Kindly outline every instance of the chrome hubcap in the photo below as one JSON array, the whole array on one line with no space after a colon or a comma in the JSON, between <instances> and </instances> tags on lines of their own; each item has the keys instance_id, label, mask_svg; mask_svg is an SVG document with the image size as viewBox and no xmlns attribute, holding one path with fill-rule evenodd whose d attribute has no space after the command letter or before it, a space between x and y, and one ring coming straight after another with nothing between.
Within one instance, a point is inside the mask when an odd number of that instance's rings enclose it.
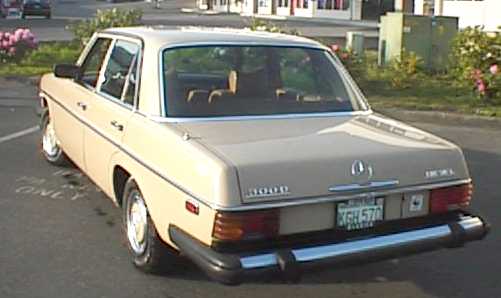
<instances>
[{"instance_id":1,"label":"chrome hubcap","mask_svg":"<svg viewBox=\"0 0 501 298\"><path fill-rule=\"evenodd\" d=\"M52 157L57 155L59 148L57 138L51 121L49 120L42 139L42 146L44 151L48 156Z\"/></svg>"},{"instance_id":2,"label":"chrome hubcap","mask_svg":"<svg viewBox=\"0 0 501 298\"><path fill-rule=\"evenodd\" d=\"M139 255L145 252L146 245L147 223L147 209L141 196L137 191L133 191L130 195L128 206L127 215L127 234L129 242L134 252Z\"/></svg>"}]
</instances>

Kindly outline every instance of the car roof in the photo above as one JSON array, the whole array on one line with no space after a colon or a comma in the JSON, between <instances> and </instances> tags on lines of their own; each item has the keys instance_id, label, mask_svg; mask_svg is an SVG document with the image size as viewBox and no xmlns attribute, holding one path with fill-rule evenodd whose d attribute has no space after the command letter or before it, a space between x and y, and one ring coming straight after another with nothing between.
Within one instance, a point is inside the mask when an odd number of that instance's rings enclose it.
<instances>
[{"instance_id":1,"label":"car roof","mask_svg":"<svg viewBox=\"0 0 501 298\"><path fill-rule=\"evenodd\" d=\"M321 48L326 48L323 45L313 40L302 37L278 33L273 33L262 31L253 31L249 29L218 28L202 27L177 27L155 26L143 26L139 27L108 28L102 32L107 33L133 36L141 38L147 44L155 44L160 47L177 46L181 45L214 44L242 44L265 45L276 45Z\"/></svg>"}]
</instances>

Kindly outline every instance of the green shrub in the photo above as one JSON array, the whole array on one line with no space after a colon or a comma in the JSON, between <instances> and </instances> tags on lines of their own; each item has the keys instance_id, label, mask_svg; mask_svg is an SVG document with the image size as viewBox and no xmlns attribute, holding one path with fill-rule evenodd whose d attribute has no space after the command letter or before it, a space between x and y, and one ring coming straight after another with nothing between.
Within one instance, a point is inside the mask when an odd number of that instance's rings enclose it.
<instances>
[{"instance_id":1,"label":"green shrub","mask_svg":"<svg viewBox=\"0 0 501 298\"><path fill-rule=\"evenodd\" d=\"M120 9L115 8L107 10L97 10L96 17L92 19L82 21L68 26L69 30L72 31L75 37L82 45L86 44L94 32L108 28L115 27L121 27L136 26L141 24L142 10L138 9Z\"/></svg>"},{"instance_id":2,"label":"green shrub","mask_svg":"<svg viewBox=\"0 0 501 298\"><path fill-rule=\"evenodd\" d=\"M80 53L81 48L80 43L74 42L44 42L39 44L38 48L29 52L19 61L11 61L4 63L0 63L0 76L6 75L9 76L24 76L39 75L45 73L51 72L54 64L59 63L75 63Z\"/></svg>"},{"instance_id":3,"label":"green shrub","mask_svg":"<svg viewBox=\"0 0 501 298\"><path fill-rule=\"evenodd\" d=\"M44 43L40 44L39 48L31 53L23 60L22 64L27 65L52 66L55 63L75 63L80 53L80 46L78 43L58 42L52 42L50 43Z\"/></svg>"},{"instance_id":4,"label":"green shrub","mask_svg":"<svg viewBox=\"0 0 501 298\"><path fill-rule=\"evenodd\" d=\"M419 57L413 52L408 52L403 50L400 56L393 59L388 66L386 70L392 86L395 88L408 88L421 72L422 68L423 60Z\"/></svg>"},{"instance_id":5,"label":"green shrub","mask_svg":"<svg viewBox=\"0 0 501 298\"><path fill-rule=\"evenodd\" d=\"M458 85L469 87L474 90L479 97L488 99L497 98L501 98L501 74L498 69L501 65L501 35L499 32L495 33L489 33L483 32L482 27L479 26L475 27L469 27L458 33L452 44L451 57L451 66L449 70L451 76Z\"/></svg>"}]
</instances>

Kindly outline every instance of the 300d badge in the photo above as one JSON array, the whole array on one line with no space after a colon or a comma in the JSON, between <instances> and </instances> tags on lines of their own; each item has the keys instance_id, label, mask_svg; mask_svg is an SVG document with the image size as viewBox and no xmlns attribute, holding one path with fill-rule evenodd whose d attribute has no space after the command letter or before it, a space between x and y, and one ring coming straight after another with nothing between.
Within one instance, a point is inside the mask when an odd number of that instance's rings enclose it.
<instances>
[{"instance_id":1,"label":"300d badge","mask_svg":"<svg viewBox=\"0 0 501 298\"><path fill-rule=\"evenodd\" d=\"M275 185L277 186L263 187L253 188L249 188L247 194L246 193L246 198L257 198L268 197L281 196L285 196L290 194L289 189L289 187L285 185Z\"/></svg>"}]
</instances>

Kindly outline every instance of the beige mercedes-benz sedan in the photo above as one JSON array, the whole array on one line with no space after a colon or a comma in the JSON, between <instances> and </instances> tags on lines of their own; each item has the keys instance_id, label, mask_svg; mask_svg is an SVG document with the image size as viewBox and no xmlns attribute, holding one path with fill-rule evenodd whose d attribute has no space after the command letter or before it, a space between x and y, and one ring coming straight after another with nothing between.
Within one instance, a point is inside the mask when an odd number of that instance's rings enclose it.
<instances>
[{"instance_id":1,"label":"beige mercedes-benz sedan","mask_svg":"<svg viewBox=\"0 0 501 298\"><path fill-rule=\"evenodd\" d=\"M302 272L312 266L325 265L331 268L406 255L429 250L462 246L465 242L482 239L489 230L485 221L467 211L472 195L472 182L461 149L448 141L373 112L361 92L336 56L325 46L308 39L286 35L230 29L137 27L105 30L94 34L75 65L55 65L54 73L42 76L40 94L42 106L42 154L53 165L62 165L70 160L91 178L123 211L123 228L134 264L148 273L175 269L176 254L185 255L213 278L224 283L237 283L257 275L277 273L289 280L297 281Z\"/></svg>"}]
</instances>

